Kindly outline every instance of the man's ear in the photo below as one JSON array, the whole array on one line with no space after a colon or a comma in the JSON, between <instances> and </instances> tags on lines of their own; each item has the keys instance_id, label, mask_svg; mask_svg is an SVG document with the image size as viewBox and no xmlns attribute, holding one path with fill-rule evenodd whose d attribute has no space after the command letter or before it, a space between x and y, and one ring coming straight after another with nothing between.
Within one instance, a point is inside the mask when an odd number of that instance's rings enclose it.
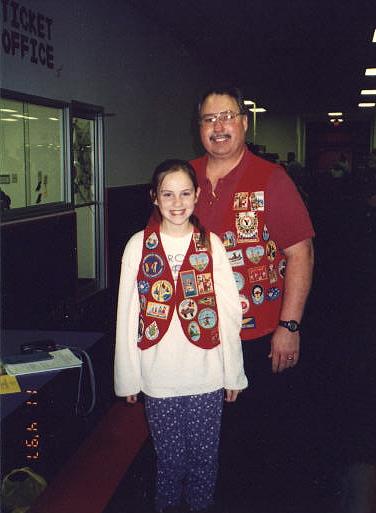
<instances>
[{"instance_id":1,"label":"man's ear","mask_svg":"<svg viewBox=\"0 0 376 513\"><path fill-rule=\"evenodd\" d=\"M247 115L243 115L242 117L242 121L244 129L245 134L246 133L248 129L248 119Z\"/></svg>"}]
</instances>

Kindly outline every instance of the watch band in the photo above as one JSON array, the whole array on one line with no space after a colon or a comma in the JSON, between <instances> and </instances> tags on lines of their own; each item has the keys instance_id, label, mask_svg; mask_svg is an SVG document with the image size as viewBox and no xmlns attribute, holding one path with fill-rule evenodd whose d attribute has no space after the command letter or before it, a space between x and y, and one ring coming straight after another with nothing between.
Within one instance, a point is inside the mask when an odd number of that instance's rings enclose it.
<instances>
[{"instance_id":1,"label":"watch band","mask_svg":"<svg viewBox=\"0 0 376 513\"><path fill-rule=\"evenodd\" d=\"M280 320L278 325L286 328L291 332L295 332L300 330L300 324L295 320L283 321L285 320Z\"/></svg>"}]
</instances>

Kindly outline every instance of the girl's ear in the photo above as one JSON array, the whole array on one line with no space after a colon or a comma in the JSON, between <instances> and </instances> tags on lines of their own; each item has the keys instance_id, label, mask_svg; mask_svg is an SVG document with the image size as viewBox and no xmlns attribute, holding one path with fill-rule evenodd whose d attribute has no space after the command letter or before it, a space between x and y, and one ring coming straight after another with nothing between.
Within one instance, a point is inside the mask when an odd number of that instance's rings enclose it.
<instances>
[{"instance_id":1,"label":"girl's ear","mask_svg":"<svg viewBox=\"0 0 376 513\"><path fill-rule=\"evenodd\" d=\"M153 200L153 194L151 190L149 192L151 199L151 200L154 205L158 206L158 203L157 198L156 196Z\"/></svg>"}]
</instances>

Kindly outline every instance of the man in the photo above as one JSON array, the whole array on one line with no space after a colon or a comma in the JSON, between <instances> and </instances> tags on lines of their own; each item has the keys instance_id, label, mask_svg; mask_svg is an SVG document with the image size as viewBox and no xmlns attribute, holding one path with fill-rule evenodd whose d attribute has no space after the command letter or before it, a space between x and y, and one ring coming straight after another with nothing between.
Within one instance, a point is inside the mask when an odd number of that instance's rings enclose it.
<instances>
[{"instance_id":1,"label":"man","mask_svg":"<svg viewBox=\"0 0 376 513\"><path fill-rule=\"evenodd\" d=\"M233 429L241 427L237 435L246 445L253 436L277 445L284 443L286 431L280 421L286 413L286 401L283 395L290 385L279 377L298 363L300 354L300 324L311 284L313 264L313 252L312 239L314 232L307 210L292 181L281 167L260 158L249 152L245 144L248 121L241 93L235 88L218 88L206 92L200 100L198 111L201 140L207 155L192 161L202 190L195 211L206 228L221 237L225 245L238 287L243 310L243 326L241 332L245 368L251 385L230 415L240 407L236 423L231 421L230 434L234 439ZM249 456L245 446L239 442L240 452L236 457Z\"/></svg>"}]
</instances>

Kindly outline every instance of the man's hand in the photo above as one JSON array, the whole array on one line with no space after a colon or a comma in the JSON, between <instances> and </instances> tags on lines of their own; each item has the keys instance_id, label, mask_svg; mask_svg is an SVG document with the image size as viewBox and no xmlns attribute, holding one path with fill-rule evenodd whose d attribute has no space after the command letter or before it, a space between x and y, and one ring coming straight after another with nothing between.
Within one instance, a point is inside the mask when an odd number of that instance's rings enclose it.
<instances>
[{"instance_id":1,"label":"man's hand","mask_svg":"<svg viewBox=\"0 0 376 513\"><path fill-rule=\"evenodd\" d=\"M235 402L241 390L232 390L226 389L225 397L225 401L228 402Z\"/></svg>"},{"instance_id":2,"label":"man's hand","mask_svg":"<svg viewBox=\"0 0 376 513\"><path fill-rule=\"evenodd\" d=\"M126 397L126 402L130 404L135 404L137 401L137 394L133 395L131 395Z\"/></svg>"},{"instance_id":3,"label":"man's hand","mask_svg":"<svg viewBox=\"0 0 376 513\"><path fill-rule=\"evenodd\" d=\"M306 239L291 246L283 250L287 261L285 279L285 287L282 306L280 314L280 319L295 319L299 322L301 321L307 297L311 286L314 257L312 239ZM271 350L269 356L272 360L272 369L273 373L281 372L298 364L300 349L300 332L291 332L284 327L278 326L273 335L271 341Z\"/></svg>"},{"instance_id":4,"label":"man's hand","mask_svg":"<svg viewBox=\"0 0 376 513\"><path fill-rule=\"evenodd\" d=\"M300 332L290 332L288 329L278 326L274 333L271 340L271 350L268 357L272 359L272 369L273 373L278 373L295 366L298 363L300 350Z\"/></svg>"}]
</instances>

